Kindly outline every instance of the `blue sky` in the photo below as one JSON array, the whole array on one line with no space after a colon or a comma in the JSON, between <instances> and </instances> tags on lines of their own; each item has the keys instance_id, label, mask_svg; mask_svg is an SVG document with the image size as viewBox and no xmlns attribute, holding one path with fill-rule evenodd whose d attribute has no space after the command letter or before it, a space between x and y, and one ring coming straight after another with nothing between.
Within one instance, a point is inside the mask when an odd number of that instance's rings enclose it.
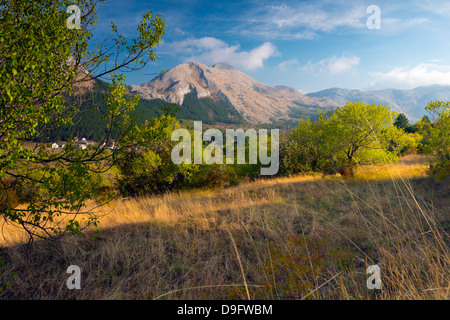
<instances>
[{"instance_id":1,"label":"blue sky","mask_svg":"<svg viewBox=\"0 0 450 320\"><path fill-rule=\"evenodd\" d=\"M137 23L147 10L161 14L168 25L163 41L156 51L159 58L157 62L148 64L144 69L127 75L127 84L140 84L151 80L154 74L163 69L167 70L185 61L194 61L210 65L221 62L229 63L250 76L266 84L290 86L305 93L336 87L366 90L390 88L409 89L424 85L437 84L450 85L450 1L427 0L415 1L381 1L377 0L363 1L275 1L257 0L235 1L177 0L160 1L134 0L109 0L98 5L95 35L99 37L108 32L111 19L116 23L121 33L128 37L136 36ZM380 29L368 29L367 22L374 12L366 12L370 4L380 7Z\"/></svg>"}]
</instances>

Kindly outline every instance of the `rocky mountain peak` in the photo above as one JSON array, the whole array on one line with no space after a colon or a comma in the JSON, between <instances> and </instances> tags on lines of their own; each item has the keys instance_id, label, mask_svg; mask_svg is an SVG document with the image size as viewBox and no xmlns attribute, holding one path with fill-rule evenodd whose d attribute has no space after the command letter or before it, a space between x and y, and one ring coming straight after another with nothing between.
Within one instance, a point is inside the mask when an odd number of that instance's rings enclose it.
<instances>
[{"instance_id":1,"label":"rocky mountain peak","mask_svg":"<svg viewBox=\"0 0 450 320\"><path fill-rule=\"evenodd\" d=\"M318 99L309 97L290 87L279 86L275 87L266 85L252 78L230 65L223 63L218 63L210 67L200 63L188 62L179 65L150 81L141 85L131 85L130 89L132 93L139 93L144 99L160 99L182 105L186 94L194 93L199 99L209 97L215 100L219 99L226 102L235 109L247 120L253 123L270 123L280 120L291 120L290 113L294 110L303 109L304 113L316 113L318 107L337 107L336 103L327 99Z\"/></svg>"}]
</instances>

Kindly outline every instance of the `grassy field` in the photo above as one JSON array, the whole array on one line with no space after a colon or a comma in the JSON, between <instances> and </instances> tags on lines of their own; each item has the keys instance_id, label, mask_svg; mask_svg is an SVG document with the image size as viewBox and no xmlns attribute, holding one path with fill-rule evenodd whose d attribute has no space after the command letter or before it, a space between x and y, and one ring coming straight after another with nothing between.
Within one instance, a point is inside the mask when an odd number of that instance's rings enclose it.
<instances>
[{"instance_id":1,"label":"grassy field","mask_svg":"<svg viewBox=\"0 0 450 320\"><path fill-rule=\"evenodd\" d=\"M0 294L0 298L13 299L382 299L450 299L450 267L449 236L450 216L449 185L436 183L426 175L427 163L425 157L406 156L397 164L381 167L362 167L353 179L314 175L262 180L224 189L171 193L156 197L119 200L103 209L99 234L91 230L82 236L66 238L59 243L35 242L32 248L25 247L25 234L4 223L0 237L0 259L4 260L0 273L0 284L10 282ZM381 271L382 290L368 290L366 267L379 263ZM82 270L81 290L68 290L66 285L68 265L78 265ZM17 274L17 279L9 280L12 274Z\"/></svg>"}]
</instances>

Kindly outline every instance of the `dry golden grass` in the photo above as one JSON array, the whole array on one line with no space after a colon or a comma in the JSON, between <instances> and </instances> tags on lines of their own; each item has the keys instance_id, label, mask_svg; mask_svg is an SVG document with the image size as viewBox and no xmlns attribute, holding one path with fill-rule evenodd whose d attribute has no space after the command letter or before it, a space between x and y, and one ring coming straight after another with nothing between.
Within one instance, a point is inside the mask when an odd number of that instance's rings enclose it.
<instances>
[{"instance_id":1,"label":"dry golden grass","mask_svg":"<svg viewBox=\"0 0 450 320\"><path fill-rule=\"evenodd\" d=\"M0 297L22 299L194 299L257 298L257 291L266 293L268 298L282 297L280 293L286 285L275 278L271 264L273 260L271 248L275 246L284 249L290 235L312 236L326 233L326 242L351 254L352 270L343 270L328 266L319 279L314 279L316 288L307 292L298 292L298 298L329 299L450 299L450 277L448 271L450 266L448 230L449 224L449 190L447 185L439 185L425 175L426 159L416 156L408 156L396 165L360 169L355 179L344 179L340 177L304 176L262 180L225 189L171 193L160 196L116 201L113 205L104 207L99 228L103 233L97 236L92 229L83 236L71 236L58 243L36 242L29 251L23 244L26 239L21 231L4 225L0 241L0 254L7 265L0 270L0 283L7 280L6 275L17 273L18 277ZM381 262L383 289L376 294L366 288L366 267ZM82 289L73 291L66 289L66 270L69 265L78 265L82 270Z\"/></svg>"},{"instance_id":2,"label":"dry golden grass","mask_svg":"<svg viewBox=\"0 0 450 320\"><path fill-rule=\"evenodd\" d=\"M408 155L408 156L401 158L398 163L381 166L365 166L358 168L357 174L354 176L358 179L367 180L383 180L407 178L409 179L419 177L424 177L426 174L429 167L428 161L430 158L425 156L417 155Z\"/></svg>"}]
</instances>

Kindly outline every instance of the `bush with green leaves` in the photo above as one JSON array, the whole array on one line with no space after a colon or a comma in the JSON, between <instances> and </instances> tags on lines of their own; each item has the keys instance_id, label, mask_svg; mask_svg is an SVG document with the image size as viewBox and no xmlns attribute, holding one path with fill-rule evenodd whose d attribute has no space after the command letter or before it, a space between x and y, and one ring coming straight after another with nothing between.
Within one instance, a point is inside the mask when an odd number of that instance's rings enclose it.
<instances>
[{"instance_id":1,"label":"bush with green leaves","mask_svg":"<svg viewBox=\"0 0 450 320\"><path fill-rule=\"evenodd\" d=\"M441 101L432 101L427 104L426 110L433 114L433 123L428 127L429 135L429 139L427 147L428 151L433 155L431 170L437 181L445 181L450 174L450 101L445 102Z\"/></svg>"},{"instance_id":2,"label":"bush with green leaves","mask_svg":"<svg viewBox=\"0 0 450 320\"><path fill-rule=\"evenodd\" d=\"M345 105L330 112L322 113L316 121L301 120L297 128L292 131L282 147L282 159L283 171L290 174L302 172L316 171L333 174L339 173L345 176L353 176L358 165L379 164L388 163L396 160L401 152L406 147L415 147L421 138L419 134L408 134L394 125L396 113L390 111L389 107L381 105L349 102Z\"/></svg>"},{"instance_id":3,"label":"bush with green leaves","mask_svg":"<svg viewBox=\"0 0 450 320\"><path fill-rule=\"evenodd\" d=\"M237 152L233 164L226 164L226 143L223 147L223 164L216 163L208 164L204 161L200 164L194 164L194 153L191 153L191 164L174 164L171 157L173 148L178 143L171 140L172 132L181 127L172 110L173 105L167 107L164 115L147 122L140 128L135 130L136 134L128 141L129 145L141 146L128 149L119 160L117 164L120 174L117 181L121 191L125 196L137 196L147 194L156 194L172 190L199 188L214 188L235 185L244 180L250 180L260 177L261 164L248 164L248 140L246 144L246 163L237 164ZM194 142L194 131L190 130L192 149ZM201 144L202 154L206 147L205 143Z\"/></svg>"},{"instance_id":4,"label":"bush with green leaves","mask_svg":"<svg viewBox=\"0 0 450 320\"><path fill-rule=\"evenodd\" d=\"M83 229L76 216L83 216L86 226L98 222L86 205L93 199L103 203L110 200L113 194L100 198L98 174L107 171L121 155L122 139L132 131L133 125L132 113L140 96L129 97L124 83L125 77L119 73L143 68L147 62L156 60L155 48L162 40L166 25L161 16L146 12L137 26L138 37L126 39L111 22L112 35L99 44L92 38L92 31L96 21L96 0L81 0L76 3L81 12L81 24L79 29L69 29L67 25L68 14L65 9L74 2L67 0L9 0L0 3L0 216L3 220L26 230L31 237L59 237L67 233L78 233ZM110 91L102 101L96 101L108 107L103 114L106 125L99 146L103 143L110 144L114 138L117 148L113 151L103 148L76 149L73 140L67 142L66 148L56 151L34 142L39 140L45 132L70 124L81 108L76 99L69 99L89 88L89 84L106 75L113 76ZM39 192L24 209L17 207L17 202L12 199L12 185L26 187L30 193ZM64 223L56 224L57 217L68 217ZM98 105L92 105L93 110L98 110Z\"/></svg>"},{"instance_id":5,"label":"bush with green leaves","mask_svg":"<svg viewBox=\"0 0 450 320\"><path fill-rule=\"evenodd\" d=\"M176 142L171 142L171 137L173 130L180 128L179 122L168 109L164 115L145 122L143 126L136 128L134 135L130 136L127 142L130 147L126 148L123 152L122 158L118 159L117 166L120 172L118 183L121 191L124 195L131 196L136 196L148 194L155 194L179 188L198 168L194 165L183 164L177 165L173 163L171 156L172 149Z\"/></svg>"},{"instance_id":6,"label":"bush with green leaves","mask_svg":"<svg viewBox=\"0 0 450 320\"><path fill-rule=\"evenodd\" d=\"M319 138L315 135L319 133L318 127L321 125L319 121L311 122L313 121L309 120L301 120L297 128L284 134L281 139L280 144L280 168L279 175L291 175L301 173L306 173L321 170L318 163L319 153L318 145L315 143Z\"/></svg>"}]
</instances>

